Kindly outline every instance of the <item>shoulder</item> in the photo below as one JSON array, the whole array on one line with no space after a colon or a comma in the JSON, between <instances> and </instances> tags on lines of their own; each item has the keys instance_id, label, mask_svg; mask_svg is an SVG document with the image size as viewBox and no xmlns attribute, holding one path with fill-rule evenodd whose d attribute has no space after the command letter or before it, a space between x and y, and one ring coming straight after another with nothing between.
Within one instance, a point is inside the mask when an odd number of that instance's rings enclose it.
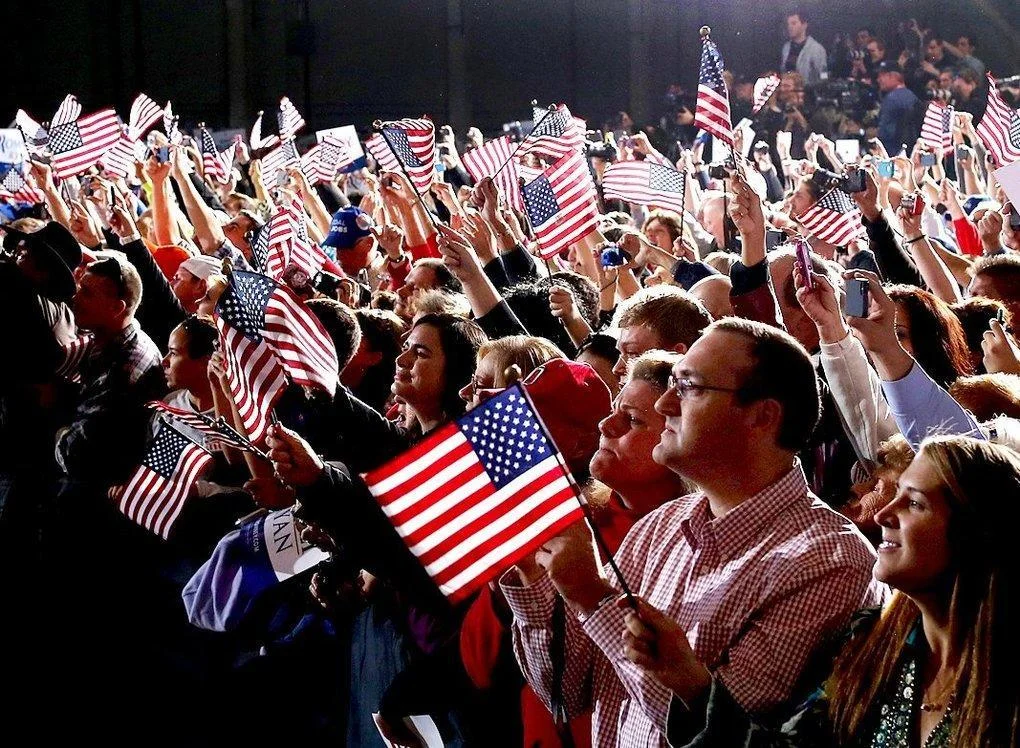
<instances>
[{"instance_id":1,"label":"shoulder","mask_svg":"<svg viewBox=\"0 0 1020 748\"><path fill-rule=\"evenodd\" d=\"M776 561L789 561L791 551L795 554L796 564L782 563L787 568L783 576L804 577L824 576L836 570L859 574L864 578L870 578L875 562L875 552L873 546L854 524L812 494L808 494L805 500L798 501L785 516L783 532L787 538L777 546L777 553L773 554Z\"/></svg>"}]
</instances>

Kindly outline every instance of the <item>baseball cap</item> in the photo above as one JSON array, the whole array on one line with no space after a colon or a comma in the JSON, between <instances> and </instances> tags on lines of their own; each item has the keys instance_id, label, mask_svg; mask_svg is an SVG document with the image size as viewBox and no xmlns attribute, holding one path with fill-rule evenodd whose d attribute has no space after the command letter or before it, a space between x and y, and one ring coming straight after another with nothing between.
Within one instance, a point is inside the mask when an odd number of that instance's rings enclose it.
<instances>
[{"instance_id":1,"label":"baseball cap","mask_svg":"<svg viewBox=\"0 0 1020 748\"><path fill-rule=\"evenodd\" d=\"M333 214L329 232L322 245L338 249L350 249L359 239L370 235L371 218L368 214L356 207L347 207L339 210Z\"/></svg>"},{"instance_id":2,"label":"baseball cap","mask_svg":"<svg viewBox=\"0 0 1020 748\"><path fill-rule=\"evenodd\" d=\"M201 280L207 280L211 275L221 273L222 271L222 265L221 261L211 257L203 255L192 256L182 262L179 266Z\"/></svg>"}]
</instances>

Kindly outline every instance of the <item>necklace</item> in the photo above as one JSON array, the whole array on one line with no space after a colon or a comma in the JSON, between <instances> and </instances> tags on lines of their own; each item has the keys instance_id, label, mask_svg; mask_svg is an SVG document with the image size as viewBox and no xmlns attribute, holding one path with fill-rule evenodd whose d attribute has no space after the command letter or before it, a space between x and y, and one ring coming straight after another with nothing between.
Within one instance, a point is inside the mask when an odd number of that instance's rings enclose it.
<instances>
[{"instance_id":1,"label":"necklace","mask_svg":"<svg viewBox=\"0 0 1020 748\"><path fill-rule=\"evenodd\" d=\"M936 712L941 711L947 708L951 705L953 699L950 693L955 684L955 680L950 676L949 682L943 687L934 700L930 701L922 701L920 705L921 710L927 712Z\"/></svg>"}]
</instances>

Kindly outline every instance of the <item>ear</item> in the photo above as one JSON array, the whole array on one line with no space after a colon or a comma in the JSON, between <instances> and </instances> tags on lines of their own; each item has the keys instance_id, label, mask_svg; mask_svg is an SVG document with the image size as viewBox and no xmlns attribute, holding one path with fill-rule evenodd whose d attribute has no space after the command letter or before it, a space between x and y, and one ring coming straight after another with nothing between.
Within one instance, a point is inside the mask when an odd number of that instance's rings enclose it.
<instances>
[{"instance_id":1,"label":"ear","mask_svg":"<svg viewBox=\"0 0 1020 748\"><path fill-rule=\"evenodd\" d=\"M686 354L688 347L685 343L678 343L673 346L672 350L679 354Z\"/></svg>"},{"instance_id":2,"label":"ear","mask_svg":"<svg viewBox=\"0 0 1020 748\"><path fill-rule=\"evenodd\" d=\"M778 400L768 398L755 402L751 409L751 419L750 424L752 428L764 434L771 434L774 442L777 438L782 425L783 415L783 410Z\"/></svg>"}]
</instances>

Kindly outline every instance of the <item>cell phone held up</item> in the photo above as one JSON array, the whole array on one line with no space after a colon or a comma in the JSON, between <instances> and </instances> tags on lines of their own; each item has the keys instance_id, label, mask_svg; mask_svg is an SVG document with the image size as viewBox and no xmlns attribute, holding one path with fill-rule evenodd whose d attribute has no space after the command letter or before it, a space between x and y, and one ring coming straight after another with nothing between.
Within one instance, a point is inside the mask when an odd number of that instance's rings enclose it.
<instances>
[{"instance_id":1,"label":"cell phone held up","mask_svg":"<svg viewBox=\"0 0 1020 748\"><path fill-rule=\"evenodd\" d=\"M911 215L919 215L923 212L925 205L923 198L917 192L904 194L901 199L900 208L906 211Z\"/></svg>"},{"instance_id":2,"label":"cell phone held up","mask_svg":"<svg viewBox=\"0 0 1020 748\"><path fill-rule=\"evenodd\" d=\"M868 313L869 301L869 286L867 280L852 278L847 281L846 288L846 295L844 305L844 313L849 317L866 317Z\"/></svg>"},{"instance_id":3,"label":"cell phone held up","mask_svg":"<svg viewBox=\"0 0 1020 748\"><path fill-rule=\"evenodd\" d=\"M796 259L803 275L805 286L809 289L814 290L813 267L810 250L810 246L806 240L802 239L798 239L795 243Z\"/></svg>"},{"instance_id":4,"label":"cell phone held up","mask_svg":"<svg viewBox=\"0 0 1020 748\"><path fill-rule=\"evenodd\" d=\"M607 244L600 254L600 263L603 268L610 268L621 267L631 260L630 255L617 244Z\"/></svg>"},{"instance_id":5,"label":"cell phone held up","mask_svg":"<svg viewBox=\"0 0 1020 748\"><path fill-rule=\"evenodd\" d=\"M935 166L937 161L935 154L929 152L925 152L920 154L920 165L926 168Z\"/></svg>"}]
</instances>

